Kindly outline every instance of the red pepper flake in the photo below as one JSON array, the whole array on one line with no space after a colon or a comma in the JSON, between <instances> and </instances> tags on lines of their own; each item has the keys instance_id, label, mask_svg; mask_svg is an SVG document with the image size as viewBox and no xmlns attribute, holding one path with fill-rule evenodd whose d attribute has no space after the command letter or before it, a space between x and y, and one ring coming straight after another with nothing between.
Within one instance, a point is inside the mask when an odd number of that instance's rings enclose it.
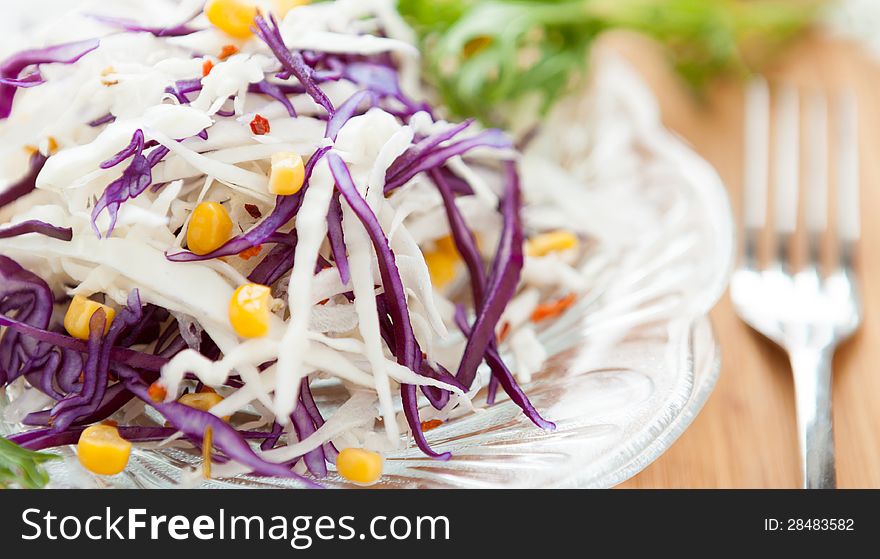
<instances>
[{"instance_id":1,"label":"red pepper flake","mask_svg":"<svg viewBox=\"0 0 880 559\"><path fill-rule=\"evenodd\" d=\"M216 393L216 390L209 386L203 384L199 389L198 392L201 393Z\"/></svg>"},{"instance_id":2,"label":"red pepper flake","mask_svg":"<svg viewBox=\"0 0 880 559\"><path fill-rule=\"evenodd\" d=\"M264 135L270 133L270 125L268 120L261 116L262 115L257 114L251 122L250 127L254 135Z\"/></svg>"},{"instance_id":3,"label":"red pepper flake","mask_svg":"<svg viewBox=\"0 0 880 559\"><path fill-rule=\"evenodd\" d=\"M421 422L421 429L423 433L436 428L443 424L443 421L436 419Z\"/></svg>"},{"instance_id":4,"label":"red pepper flake","mask_svg":"<svg viewBox=\"0 0 880 559\"><path fill-rule=\"evenodd\" d=\"M157 381L151 384L148 389L148 394L151 400L156 403L163 402L167 396L167 392L166 388Z\"/></svg>"},{"instance_id":5,"label":"red pepper flake","mask_svg":"<svg viewBox=\"0 0 880 559\"><path fill-rule=\"evenodd\" d=\"M229 57L238 53L240 49L235 45L231 44L227 44L222 47L220 53L218 57L220 60L224 60Z\"/></svg>"},{"instance_id":6,"label":"red pepper flake","mask_svg":"<svg viewBox=\"0 0 880 559\"><path fill-rule=\"evenodd\" d=\"M501 326L497 336L497 341L500 343L506 339L510 332L511 327L509 322L504 322Z\"/></svg>"},{"instance_id":7,"label":"red pepper flake","mask_svg":"<svg viewBox=\"0 0 880 559\"><path fill-rule=\"evenodd\" d=\"M257 219L262 217L262 213L256 205L252 204L245 204L244 207L247 212L252 218Z\"/></svg>"},{"instance_id":8,"label":"red pepper flake","mask_svg":"<svg viewBox=\"0 0 880 559\"><path fill-rule=\"evenodd\" d=\"M110 419L106 419L102 421L101 420L101 425L109 426L114 427L118 427L118 423L116 420Z\"/></svg>"},{"instance_id":9,"label":"red pepper flake","mask_svg":"<svg viewBox=\"0 0 880 559\"><path fill-rule=\"evenodd\" d=\"M214 65L214 63L209 59L203 63L202 69L203 77L204 77L208 76L213 69Z\"/></svg>"},{"instance_id":10,"label":"red pepper flake","mask_svg":"<svg viewBox=\"0 0 880 559\"><path fill-rule=\"evenodd\" d=\"M561 299L538 305L533 312L531 316L531 321L538 322L550 318L556 317L560 315L566 310L573 305L577 298L576 294L570 294Z\"/></svg>"},{"instance_id":11,"label":"red pepper flake","mask_svg":"<svg viewBox=\"0 0 880 559\"><path fill-rule=\"evenodd\" d=\"M250 247L239 253L239 257L246 261L256 256L260 253L262 249L262 245L255 245L257 246Z\"/></svg>"},{"instance_id":12,"label":"red pepper flake","mask_svg":"<svg viewBox=\"0 0 880 559\"><path fill-rule=\"evenodd\" d=\"M326 305L329 301L331 299L327 298L319 302L319 305Z\"/></svg>"}]
</instances>

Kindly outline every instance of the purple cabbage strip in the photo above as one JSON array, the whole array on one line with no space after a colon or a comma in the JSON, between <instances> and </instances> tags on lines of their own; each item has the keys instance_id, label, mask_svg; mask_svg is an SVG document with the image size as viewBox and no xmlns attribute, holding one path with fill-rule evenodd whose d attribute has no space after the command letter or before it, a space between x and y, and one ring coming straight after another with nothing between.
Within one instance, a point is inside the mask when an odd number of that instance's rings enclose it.
<instances>
[{"instance_id":1,"label":"purple cabbage strip","mask_svg":"<svg viewBox=\"0 0 880 559\"><path fill-rule=\"evenodd\" d=\"M388 295L389 311L393 319L398 358L403 365L413 369L415 365L415 340L406 304L406 295L396 262L387 238L377 218L355 185L348 168L342 159L336 154L332 152L327 155L329 167L336 183L337 188L368 233L378 257L380 273L385 291Z\"/></svg>"},{"instance_id":2,"label":"purple cabbage strip","mask_svg":"<svg viewBox=\"0 0 880 559\"><path fill-rule=\"evenodd\" d=\"M89 122L88 125L91 127L97 127L106 124L110 123L115 122L116 118L114 115L108 113L108 114Z\"/></svg>"},{"instance_id":3,"label":"purple cabbage strip","mask_svg":"<svg viewBox=\"0 0 880 559\"><path fill-rule=\"evenodd\" d=\"M314 70L305 61L301 53L292 51L285 45L275 18L270 13L270 22L266 21L262 15L258 15L254 20L256 33L267 45L281 64L284 70L297 78L304 87L309 96L332 116L335 110L331 102L324 92L320 89L314 79Z\"/></svg>"},{"instance_id":4,"label":"purple cabbage strip","mask_svg":"<svg viewBox=\"0 0 880 559\"><path fill-rule=\"evenodd\" d=\"M286 109L290 117L296 117L297 115L296 111L283 89L277 84L272 83L266 80L264 80L255 84L251 84L248 89L250 91L262 94L272 98L280 102Z\"/></svg>"},{"instance_id":5,"label":"purple cabbage strip","mask_svg":"<svg viewBox=\"0 0 880 559\"><path fill-rule=\"evenodd\" d=\"M365 90L354 93L347 101L341 105L329 120L326 128L325 137L329 138L335 141L339 132L342 128L350 119L354 117L362 105L366 102L369 107L375 106L378 100L372 92Z\"/></svg>"},{"instance_id":6,"label":"purple cabbage strip","mask_svg":"<svg viewBox=\"0 0 880 559\"><path fill-rule=\"evenodd\" d=\"M438 370L433 369L424 357L416 340L416 368L422 376L438 379L460 388L464 391L468 390L459 384L453 375L438 364ZM388 306L385 301L385 295L381 294L376 297L377 309L382 337L388 347L396 348L392 324L388 316ZM447 404L450 395L448 391L434 387L423 386L421 390L431 405L437 409L442 409Z\"/></svg>"},{"instance_id":7,"label":"purple cabbage strip","mask_svg":"<svg viewBox=\"0 0 880 559\"><path fill-rule=\"evenodd\" d=\"M77 419L72 425L87 425L101 421L108 418L131 400L134 396L125 387L123 383L117 383L108 388L100 405L90 414ZM52 422L52 414L51 410L38 411L27 415L21 423L31 426L50 426ZM158 374L153 377L158 379Z\"/></svg>"},{"instance_id":8,"label":"purple cabbage strip","mask_svg":"<svg viewBox=\"0 0 880 559\"><path fill-rule=\"evenodd\" d=\"M53 429L63 430L74 422L95 412L100 406L108 386L110 367L110 352L125 329L133 326L143 319L143 311L138 291L134 289L129 295L127 304L112 322L105 336L104 331L106 318L103 312L97 312L93 314L90 322L89 351L83 371L84 382L81 391L64 399L53 408Z\"/></svg>"},{"instance_id":9,"label":"purple cabbage strip","mask_svg":"<svg viewBox=\"0 0 880 559\"><path fill-rule=\"evenodd\" d=\"M101 236L97 224L97 219L101 212L106 209L109 213L111 220L107 234L110 235L115 227L119 209L123 203L142 194L152 183L152 170L170 151L166 146L159 146L152 150L147 156L143 156L143 150L149 145L144 143L143 131L138 128L133 135L131 143L109 160L102 163L101 167L106 169L117 165L128 158L133 157L127 168L123 171L122 176L109 184L93 208L91 216L93 229L97 235Z\"/></svg>"},{"instance_id":10,"label":"purple cabbage strip","mask_svg":"<svg viewBox=\"0 0 880 559\"><path fill-rule=\"evenodd\" d=\"M505 174L506 192L500 203L500 209L504 223L501 237L492 266L483 304L479 311L472 334L468 339L456 376L463 385L470 386L473 382L477 367L490 344L494 341L496 325L502 313L515 293L524 261L523 248L524 237L519 213L520 205L519 181L514 162L504 162Z\"/></svg>"},{"instance_id":11,"label":"purple cabbage strip","mask_svg":"<svg viewBox=\"0 0 880 559\"><path fill-rule=\"evenodd\" d=\"M305 180L302 189L294 195L277 197L275 207L270 215L249 231L228 241L220 248L210 253L203 255L197 255L188 251L166 255L168 260L176 262L186 262L210 260L218 257L235 255L255 246L262 244L295 216L299 209L310 178L316 164L327 152L330 147L323 147L315 152L306 164L305 169Z\"/></svg>"},{"instance_id":12,"label":"purple cabbage strip","mask_svg":"<svg viewBox=\"0 0 880 559\"><path fill-rule=\"evenodd\" d=\"M431 176L437 187L443 200L456 248L468 268L474 305L478 313L482 309L484 292L486 280L484 267L476 244L476 240L468 227L455 202L453 189L448 180L449 176L453 176L451 172L443 173L444 169L436 169L431 172ZM498 380L496 376L492 376L487 391L487 404L493 405L497 396ZM490 349L497 350L497 340L493 337L490 343Z\"/></svg>"},{"instance_id":13,"label":"purple cabbage strip","mask_svg":"<svg viewBox=\"0 0 880 559\"><path fill-rule=\"evenodd\" d=\"M442 143L450 140L462 132L472 124L473 120L469 119L455 125L442 132L430 137L424 138L401 154L389 167L386 172L386 182L395 176L405 171L410 168L428 153L435 149Z\"/></svg>"},{"instance_id":14,"label":"purple cabbage strip","mask_svg":"<svg viewBox=\"0 0 880 559\"><path fill-rule=\"evenodd\" d=\"M305 408L311 418L315 428L318 429L324 425L325 421L318 408L310 389L309 381L307 378L302 381L300 389L300 402ZM325 456L328 461L334 462L339 453L331 441L323 444L323 447Z\"/></svg>"},{"instance_id":15,"label":"purple cabbage strip","mask_svg":"<svg viewBox=\"0 0 880 559\"><path fill-rule=\"evenodd\" d=\"M525 416L540 428L551 431L556 429L555 423L545 420L533 406L506 366L495 348L489 347L486 352L485 358L494 378L497 378L499 383L515 404L522 409ZM465 335L469 338L472 334L466 320L464 309L461 305L456 305L455 320L458 326Z\"/></svg>"},{"instance_id":16,"label":"purple cabbage strip","mask_svg":"<svg viewBox=\"0 0 880 559\"><path fill-rule=\"evenodd\" d=\"M399 76L397 70L389 65L370 62L353 62L343 65L342 71L345 78L381 96L394 98L406 107L407 111L406 116L410 116L416 112L423 111L432 114L431 107L426 103L416 103L405 95L402 91L399 84Z\"/></svg>"},{"instance_id":17,"label":"purple cabbage strip","mask_svg":"<svg viewBox=\"0 0 880 559\"><path fill-rule=\"evenodd\" d=\"M316 428L311 417L300 399L291 415L291 420L298 439L300 441L304 440L315 432ZM326 459L322 445L308 452L303 455L303 460L310 472L317 477L321 478L327 476Z\"/></svg>"},{"instance_id":18,"label":"purple cabbage strip","mask_svg":"<svg viewBox=\"0 0 880 559\"><path fill-rule=\"evenodd\" d=\"M347 285L350 278L350 273L342 225L342 210L339 197L339 191L332 196L327 218L328 234L331 250L342 284Z\"/></svg>"},{"instance_id":19,"label":"purple cabbage strip","mask_svg":"<svg viewBox=\"0 0 880 559\"><path fill-rule=\"evenodd\" d=\"M157 37L176 37L189 35L199 30L185 25L193 20L195 16L189 18L184 22L176 25L163 27L157 26L143 26L136 21L125 18L115 17L95 14L91 14L89 17L105 25L130 32L144 32L149 33Z\"/></svg>"},{"instance_id":20,"label":"purple cabbage strip","mask_svg":"<svg viewBox=\"0 0 880 559\"><path fill-rule=\"evenodd\" d=\"M310 480L295 473L285 465L268 462L257 455L238 431L217 416L176 402L155 402L149 397L147 385L142 381L136 371L123 365L114 369L131 392L161 413L175 428L197 444L201 443L207 428L211 428L213 435L213 445L231 459L251 469L255 474L275 477L296 479L308 487L321 487Z\"/></svg>"},{"instance_id":21,"label":"purple cabbage strip","mask_svg":"<svg viewBox=\"0 0 880 559\"><path fill-rule=\"evenodd\" d=\"M131 163L123 172L121 177L109 184L97 202L92 212L92 226L97 236L101 236L96 220L103 210L107 209L111 219L107 235L111 234L115 227L118 216L118 212L121 204L129 199L137 196L146 190L152 182L152 175L150 166L146 158L140 154L136 154Z\"/></svg>"},{"instance_id":22,"label":"purple cabbage strip","mask_svg":"<svg viewBox=\"0 0 880 559\"><path fill-rule=\"evenodd\" d=\"M28 194L36 188L36 180L45 163L47 158L39 152L35 152L30 158L28 171L22 178L8 186L4 190L0 191L0 209L10 204L19 198Z\"/></svg>"},{"instance_id":23,"label":"purple cabbage strip","mask_svg":"<svg viewBox=\"0 0 880 559\"><path fill-rule=\"evenodd\" d=\"M272 285L293 267L297 238L294 231L291 235L293 243L278 243L272 249L252 271L248 276L248 280L254 283L265 285Z\"/></svg>"},{"instance_id":24,"label":"purple cabbage strip","mask_svg":"<svg viewBox=\"0 0 880 559\"><path fill-rule=\"evenodd\" d=\"M28 88L37 86L46 82L39 70L38 70L22 78L7 78L0 75L0 86L7 86L19 88Z\"/></svg>"},{"instance_id":25,"label":"purple cabbage strip","mask_svg":"<svg viewBox=\"0 0 880 559\"><path fill-rule=\"evenodd\" d=\"M59 400L65 396L55 389L54 377L59 367L62 359L60 354L53 351L49 351L37 359L28 361L30 362L26 366L27 371L24 375L29 383L54 399Z\"/></svg>"},{"instance_id":26,"label":"purple cabbage strip","mask_svg":"<svg viewBox=\"0 0 880 559\"><path fill-rule=\"evenodd\" d=\"M22 432L8 437L9 440L26 449L37 451L62 446L76 444L85 426L79 426L60 433L54 432L50 429L36 429ZM121 437L131 442L155 442L162 441L178 433L177 429L169 427L145 426L119 426L118 429ZM261 432L243 431L237 433L245 440L259 440L266 437L267 433Z\"/></svg>"},{"instance_id":27,"label":"purple cabbage strip","mask_svg":"<svg viewBox=\"0 0 880 559\"><path fill-rule=\"evenodd\" d=\"M343 160L336 154L331 152L327 156L330 169L339 191L360 221L370 237L378 257L379 267L389 312L393 322L395 345L394 352L399 363L419 373L416 350L417 344L412 328L406 302L406 295L393 253L381 225L372 210L356 188L348 168ZM405 414L417 445L427 455L444 461L451 457L450 453L437 453L430 448L422 432L418 409L415 386L403 384L401 388Z\"/></svg>"},{"instance_id":28,"label":"purple cabbage strip","mask_svg":"<svg viewBox=\"0 0 880 559\"><path fill-rule=\"evenodd\" d=\"M418 174L441 166L453 157L463 155L471 150L483 147L498 149L512 148L513 145L508 137L501 131L494 129L490 129L479 133L474 136L454 143L444 147L438 147L427 152L423 152L413 164L393 175L386 174L385 194L405 184Z\"/></svg>"},{"instance_id":29,"label":"purple cabbage strip","mask_svg":"<svg viewBox=\"0 0 880 559\"><path fill-rule=\"evenodd\" d=\"M0 308L4 313L12 311L16 312L16 320L33 328L42 330L48 327L52 314L54 299L49 286L39 277L23 268L11 258L0 255ZM0 387L12 381L25 372L28 361L41 355L38 341L25 336L18 330L8 330L0 339Z\"/></svg>"},{"instance_id":30,"label":"purple cabbage strip","mask_svg":"<svg viewBox=\"0 0 880 559\"><path fill-rule=\"evenodd\" d=\"M10 57L0 64L0 77L7 79L18 79L22 71L29 67L50 63L73 64L90 52L98 48L100 42L96 39L81 41L22 51ZM8 118L11 113L13 102L17 87L7 84L0 84L0 120Z\"/></svg>"},{"instance_id":31,"label":"purple cabbage strip","mask_svg":"<svg viewBox=\"0 0 880 559\"><path fill-rule=\"evenodd\" d=\"M283 432L283 428L281 424L277 422L273 422L273 426L271 431L266 439L261 443L260 448L262 451L266 451L274 449Z\"/></svg>"},{"instance_id":32,"label":"purple cabbage strip","mask_svg":"<svg viewBox=\"0 0 880 559\"><path fill-rule=\"evenodd\" d=\"M72 229L59 227L37 220L30 220L4 227L0 227L0 239L15 237L27 234L34 233L64 241L70 241L72 238Z\"/></svg>"},{"instance_id":33,"label":"purple cabbage strip","mask_svg":"<svg viewBox=\"0 0 880 559\"><path fill-rule=\"evenodd\" d=\"M482 259L478 250L476 240L471 230L467 225L462 214L456 204L452 188L447 181L445 176L437 170L432 170L430 175L441 195L456 248L468 268L475 309L480 309L483 304L483 298L486 279Z\"/></svg>"},{"instance_id":34,"label":"purple cabbage strip","mask_svg":"<svg viewBox=\"0 0 880 559\"><path fill-rule=\"evenodd\" d=\"M145 140L143 132L141 129L137 129L133 134L132 139L128 145L110 159L101 163L99 166L102 169L109 169L121 163L130 157L136 154L142 154L144 148Z\"/></svg>"},{"instance_id":35,"label":"purple cabbage strip","mask_svg":"<svg viewBox=\"0 0 880 559\"><path fill-rule=\"evenodd\" d=\"M38 328L0 314L0 326L5 326L30 338L81 353L88 353L88 348L86 342L61 334L49 331L43 328ZM135 368L158 372L170 360L164 357L153 355L122 347L113 347L110 352L111 360L115 363L122 363Z\"/></svg>"}]
</instances>

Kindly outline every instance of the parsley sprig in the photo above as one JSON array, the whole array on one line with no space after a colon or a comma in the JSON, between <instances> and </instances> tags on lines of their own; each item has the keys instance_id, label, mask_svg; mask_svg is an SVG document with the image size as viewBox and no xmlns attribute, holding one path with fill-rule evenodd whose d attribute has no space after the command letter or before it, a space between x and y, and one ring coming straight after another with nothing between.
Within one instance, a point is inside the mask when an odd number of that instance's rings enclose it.
<instances>
[{"instance_id":1,"label":"parsley sprig","mask_svg":"<svg viewBox=\"0 0 880 559\"><path fill-rule=\"evenodd\" d=\"M666 47L674 65L686 81L698 89L710 78L726 71L743 71L748 66L744 52L755 46L764 54L812 23L823 0L399 0L399 11L414 26L420 37L429 75L454 116L476 116L489 125L507 125L524 106L544 112L582 75L588 50L602 32L614 29L633 30L654 38Z\"/></svg>"},{"instance_id":2,"label":"parsley sprig","mask_svg":"<svg viewBox=\"0 0 880 559\"><path fill-rule=\"evenodd\" d=\"M0 437L0 490L13 486L31 489L42 488L49 482L49 476L41 465L48 461L61 458L53 454L36 452L24 449L7 439Z\"/></svg>"}]
</instances>

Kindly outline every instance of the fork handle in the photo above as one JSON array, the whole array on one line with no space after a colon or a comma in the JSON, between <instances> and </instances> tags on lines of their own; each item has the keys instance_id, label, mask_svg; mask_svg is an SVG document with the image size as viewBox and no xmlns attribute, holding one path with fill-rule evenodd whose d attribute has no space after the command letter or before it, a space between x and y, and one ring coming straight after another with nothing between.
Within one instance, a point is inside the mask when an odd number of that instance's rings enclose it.
<instances>
[{"instance_id":1,"label":"fork handle","mask_svg":"<svg viewBox=\"0 0 880 559\"><path fill-rule=\"evenodd\" d=\"M804 489L836 489L836 482L833 431L832 427L831 366L832 350L828 348L806 348L791 352L790 358L794 376L798 433L804 485Z\"/></svg>"}]
</instances>

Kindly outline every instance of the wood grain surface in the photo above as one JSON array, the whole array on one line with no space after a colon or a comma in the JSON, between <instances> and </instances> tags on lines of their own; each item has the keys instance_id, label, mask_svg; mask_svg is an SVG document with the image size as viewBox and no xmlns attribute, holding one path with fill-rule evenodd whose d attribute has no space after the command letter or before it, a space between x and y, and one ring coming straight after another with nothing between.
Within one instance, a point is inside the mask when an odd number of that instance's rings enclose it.
<instances>
[{"instance_id":1,"label":"wood grain surface","mask_svg":"<svg viewBox=\"0 0 880 559\"><path fill-rule=\"evenodd\" d=\"M725 296L711 314L723 352L723 365L717 387L695 422L667 453L621 487L632 488L794 488L801 483L796 439L793 388L787 358L781 351L745 326L735 315L729 296ZM771 63L765 72L770 83L790 83L832 92L850 89L856 93L860 107L860 136L863 236L858 255L865 314L864 324L853 339L839 349L834 360L833 408L839 487L880 487L880 312L880 215L880 84L880 63L854 44L816 35L801 40ZM668 71L655 49L635 37L613 37L608 42L635 63L659 98L665 122L716 168L729 190L734 211L739 215L743 154L743 83L731 81L714 85L702 101L696 101Z\"/></svg>"}]
</instances>

